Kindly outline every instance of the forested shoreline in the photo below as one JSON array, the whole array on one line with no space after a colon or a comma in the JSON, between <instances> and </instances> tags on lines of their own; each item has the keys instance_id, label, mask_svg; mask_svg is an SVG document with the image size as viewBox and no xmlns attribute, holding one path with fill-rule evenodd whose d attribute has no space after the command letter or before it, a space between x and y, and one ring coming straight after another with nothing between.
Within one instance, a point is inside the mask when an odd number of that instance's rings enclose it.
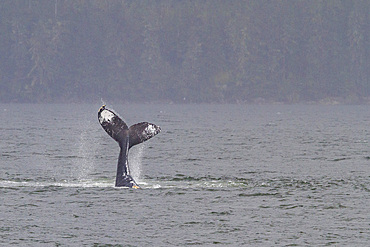
<instances>
[{"instance_id":1,"label":"forested shoreline","mask_svg":"<svg viewBox=\"0 0 370 247\"><path fill-rule=\"evenodd\" d=\"M191 1L122 1L92 0L1 0L0 7L0 102L92 102L103 99L119 102L159 102L190 103L210 102L221 103L247 102L254 103L276 102L289 103L311 102L370 103L370 40L370 1L363 0L349 1L300 0L292 1L221 1L213 0Z\"/></svg>"}]
</instances>

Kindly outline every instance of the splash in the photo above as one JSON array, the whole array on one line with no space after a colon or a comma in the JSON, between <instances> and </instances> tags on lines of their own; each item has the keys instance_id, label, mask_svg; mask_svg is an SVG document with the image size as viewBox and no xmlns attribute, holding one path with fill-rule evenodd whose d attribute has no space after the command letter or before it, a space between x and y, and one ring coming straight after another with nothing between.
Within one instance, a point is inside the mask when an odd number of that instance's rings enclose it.
<instances>
[{"instance_id":1,"label":"splash","mask_svg":"<svg viewBox=\"0 0 370 247\"><path fill-rule=\"evenodd\" d=\"M143 144L133 148L130 153L130 159L129 157L130 164L129 162L131 176L133 177L135 181L140 182L142 161L143 153L145 148L145 144Z\"/></svg>"},{"instance_id":2,"label":"splash","mask_svg":"<svg viewBox=\"0 0 370 247\"><path fill-rule=\"evenodd\" d=\"M91 122L89 120L85 126L81 126L82 131L79 136L79 142L75 145L78 145L77 152L78 159L75 165L74 174L73 176L80 181L87 180L90 174L93 170L95 166L95 154L97 147L96 141L92 140L92 136L88 133L92 132Z\"/></svg>"}]
</instances>

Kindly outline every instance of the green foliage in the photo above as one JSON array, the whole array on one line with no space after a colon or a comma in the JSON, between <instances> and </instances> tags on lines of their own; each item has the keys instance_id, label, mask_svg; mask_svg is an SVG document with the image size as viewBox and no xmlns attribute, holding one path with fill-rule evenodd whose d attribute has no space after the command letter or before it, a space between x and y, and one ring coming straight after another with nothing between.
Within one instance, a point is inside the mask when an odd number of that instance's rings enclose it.
<instances>
[{"instance_id":1,"label":"green foliage","mask_svg":"<svg viewBox=\"0 0 370 247\"><path fill-rule=\"evenodd\" d=\"M339 1L269 1L265 0L247 1L169 1L81 0L77 1L59 0L1 0L0 8L0 102L43 102L96 101L102 98L116 101L173 102L278 102L295 103L303 101L338 100L358 103L370 100L370 48L368 27L370 8L370 2L365 0Z\"/></svg>"}]
</instances>

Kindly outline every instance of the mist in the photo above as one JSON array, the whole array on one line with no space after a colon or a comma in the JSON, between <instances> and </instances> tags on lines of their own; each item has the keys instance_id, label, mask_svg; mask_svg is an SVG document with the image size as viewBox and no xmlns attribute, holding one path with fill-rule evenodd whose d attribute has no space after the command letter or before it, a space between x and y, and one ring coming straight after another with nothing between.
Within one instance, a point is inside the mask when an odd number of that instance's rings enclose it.
<instances>
[{"instance_id":1,"label":"mist","mask_svg":"<svg viewBox=\"0 0 370 247\"><path fill-rule=\"evenodd\" d=\"M208 103L324 103L333 104L340 103L357 104L370 102L369 22L370 1L216 1L212 0L196 1L117 1L89 0L72 1L62 0L2 0L0 6L0 102L62 103L75 102L99 102L103 99L112 102Z\"/></svg>"}]
</instances>

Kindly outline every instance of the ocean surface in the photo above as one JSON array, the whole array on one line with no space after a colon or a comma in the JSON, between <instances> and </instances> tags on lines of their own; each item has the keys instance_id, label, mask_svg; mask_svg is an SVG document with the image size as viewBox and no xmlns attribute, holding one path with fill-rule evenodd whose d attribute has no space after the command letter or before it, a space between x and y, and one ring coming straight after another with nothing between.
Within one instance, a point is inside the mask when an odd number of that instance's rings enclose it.
<instances>
[{"instance_id":1,"label":"ocean surface","mask_svg":"<svg viewBox=\"0 0 370 247\"><path fill-rule=\"evenodd\" d=\"M101 102L95 105L49 104L0 104L0 246L184 246L189 245L214 246L370 246L370 106L268 105L166 105L162 104L132 105L106 105L121 116L130 125L144 120L161 126L162 132L150 140L133 148L130 153L130 163L133 177L143 189L114 188L117 159L120 147L108 136L98 123L97 114Z\"/></svg>"}]
</instances>

